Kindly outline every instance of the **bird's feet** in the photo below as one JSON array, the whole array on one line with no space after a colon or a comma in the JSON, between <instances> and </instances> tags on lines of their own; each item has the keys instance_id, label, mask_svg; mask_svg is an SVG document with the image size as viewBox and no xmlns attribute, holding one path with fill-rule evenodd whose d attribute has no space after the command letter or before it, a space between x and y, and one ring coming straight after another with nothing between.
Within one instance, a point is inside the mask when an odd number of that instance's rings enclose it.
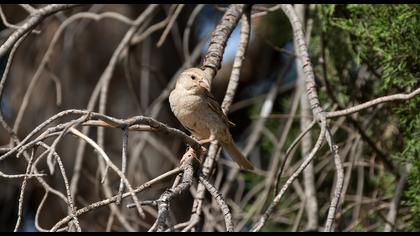
<instances>
[{"instance_id":1,"label":"bird's feet","mask_svg":"<svg viewBox=\"0 0 420 236\"><path fill-rule=\"evenodd\" d=\"M210 135L210 137L206 139L199 140L198 143L200 143L202 145L208 143L210 143L216 140L214 135Z\"/></svg>"}]
</instances>

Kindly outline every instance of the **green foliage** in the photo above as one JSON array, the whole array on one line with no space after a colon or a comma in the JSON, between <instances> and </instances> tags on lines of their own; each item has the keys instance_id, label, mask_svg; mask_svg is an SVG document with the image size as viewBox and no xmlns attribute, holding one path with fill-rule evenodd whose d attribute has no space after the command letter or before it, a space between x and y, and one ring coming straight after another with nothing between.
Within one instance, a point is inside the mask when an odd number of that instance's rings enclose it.
<instances>
[{"instance_id":1,"label":"green foliage","mask_svg":"<svg viewBox=\"0 0 420 236\"><path fill-rule=\"evenodd\" d=\"M354 5L333 4L329 5L317 5L309 15L314 21L309 48L316 77L322 82L327 81L332 91L326 91L325 83L320 87L319 94L321 102L325 108L330 109L334 104L331 98L331 92L342 107L348 107L368 101L381 96L399 93L406 93L420 87L420 5ZM403 197L403 207L409 207L411 216L405 224L408 228L398 230L420 231L420 138L420 95L408 101L391 103L358 113L358 120L363 127L370 124L366 130L367 135L377 144L381 151L392 157L397 166L411 166L407 187ZM276 48L281 47L287 40L291 40L289 25L282 12L278 11L270 14L263 18L258 30L269 44ZM373 192L383 197L393 196L398 178L386 170L378 174L376 169L369 169L369 174L365 174L364 194L369 195ZM269 119L267 126L273 133L277 133L284 121ZM264 136L261 143L264 154L272 154L273 144ZM275 105L279 110L288 111L291 99L277 99L280 103ZM288 146L299 131L299 125L293 125L285 145ZM335 136L337 142L348 140L348 131L338 130ZM381 217L376 213L366 218L367 222L384 222ZM267 224L263 230L283 230L283 226ZM368 225L361 222L353 229L357 231L365 231ZM323 186L319 186L319 198L325 190ZM256 114L260 107L255 106L251 113ZM366 155L372 154L372 150L366 147ZM319 153L325 153L322 149Z\"/></svg>"},{"instance_id":2,"label":"green foliage","mask_svg":"<svg viewBox=\"0 0 420 236\"><path fill-rule=\"evenodd\" d=\"M420 183L420 161L417 155L417 158L413 158L411 171L408 180L408 182L410 185L408 189L405 193L405 199L408 199L403 203L410 207L410 223L408 226L407 230L414 231L414 232L419 231L420 219L420 187L419 189ZM420 145L419 141L417 141L417 152Z\"/></svg>"},{"instance_id":3,"label":"green foliage","mask_svg":"<svg viewBox=\"0 0 420 236\"><path fill-rule=\"evenodd\" d=\"M358 223L354 229L355 232L365 232L366 231L363 225L359 223L359 225Z\"/></svg>"},{"instance_id":4,"label":"green foliage","mask_svg":"<svg viewBox=\"0 0 420 236\"><path fill-rule=\"evenodd\" d=\"M322 30L328 59L327 71L329 81L334 87L335 94L342 105L347 106L347 102L363 102L383 95L411 91L420 86L420 10L419 5L402 5L323 5L318 8L321 22L320 26ZM410 207L411 216L408 229L401 229L406 230L420 231L420 138L420 98L416 97L409 101L384 107L382 113L386 115L377 119L382 119L382 123L375 127L377 140L382 138L380 130L386 128L386 124L395 120L399 120L395 125L399 127L399 135L402 140L402 146L394 143L386 152L392 154L393 158L402 166L407 165L412 166L408 181L408 188L404 196L404 204ZM370 73L362 79L355 76L354 69L358 70L363 65L367 65ZM389 176L377 180L379 184L389 185L398 182ZM385 195L392 194L392 191L387 191Z\"/></svg>"},{"instance_id":5,"label":"green foliage","mask_svg":"<svg viewBox=\"0 0 420 236\"><path fill-rule=\"evenodd\" d=\"M357 65L362 61L369 62L373 67L381 72L382 89L386 90L392 87L406 90L414 88L420 76L420 60L418 54L420 50L420 41L419 37L420 33L420 14L418 5L348 5L346 9L351 15L350 19L337 17L332 19L331 24L349 33L351 37L351 44Z\"/></svg>"}]
</instances>

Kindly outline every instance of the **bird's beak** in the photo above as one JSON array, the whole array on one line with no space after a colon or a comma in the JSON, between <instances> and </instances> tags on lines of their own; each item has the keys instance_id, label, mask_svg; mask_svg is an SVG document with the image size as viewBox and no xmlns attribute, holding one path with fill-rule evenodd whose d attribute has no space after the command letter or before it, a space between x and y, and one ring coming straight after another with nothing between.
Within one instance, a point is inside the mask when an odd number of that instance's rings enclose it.
<instances>
[{"instance_id":1,"label":"bird's beak","mask_svg":"<svg viewBox=\"0 0 420 236\"><path fill-rule=\"evenodd\" d=\"M199 81L199 85L203 87L210 92L210 85L208 81L204 78Z\"/></svg>"}]
</instances>

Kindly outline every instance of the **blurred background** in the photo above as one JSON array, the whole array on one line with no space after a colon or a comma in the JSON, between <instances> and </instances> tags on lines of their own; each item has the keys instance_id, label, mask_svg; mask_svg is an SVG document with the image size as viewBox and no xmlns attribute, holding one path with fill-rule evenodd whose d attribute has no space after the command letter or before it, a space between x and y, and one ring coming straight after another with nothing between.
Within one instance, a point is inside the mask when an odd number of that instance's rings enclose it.
<instances>
[{"instance_id":1,"label":"blurred background","mask_svg":"<svg viewBox=\"0 0 420 236\"><path fill-rule=\"evenodd\" d=\"M420 19L419 5L303 5L304 24L322 106L327 110L338 110L368 101L377 97L398 93L407 93L419 87ZM235 214L234 222L246 231L273 198L273 186L263 187L271 170L277 171L283 163L284 153L299 133L301 125L300 112L293 105L299 94L292 33L289 21L281 10L267 11L274 8L275 4L257 4L253 6L250 39L236 94L228 116L236 125L231 131L238 146L265 175L241 172L234 181L235 188L227 189L224 196ZM130 26L112 18L96 20L81 18L68 23L71 17L82 12L96 13L115 12L133 20L146 9L147 5L107 5L97 4L80 6L49 16L36 29L37 33L30 33L17 50L1 94L1 113L6 123L13 128L26 95L28 100L17 133L20 141L38 125L58 112L68 109L86 109L98 80L104 72L116 48ZM420 99L416 97L409 101L378 105L348 117L333 119L330 124L344 164L345 184L335 227L337 231L384 231L390 204L395 197L397 185L402 182L402 193L399 202L398 217L393 225L393 231L420 231L420 139ZM138 115L151 116L169 126L185 130L170 111L168 100L161 96L181 67L200 66L207 49L210 36L228 5L203 5L187 4L182 6L161 4L153 14L146 19L123 56L119 58L110 82L106 114L120 119ZM334 164L328 148L323 146L313 163L314 186L318 208L316 227L308 227L308 215L304 211L305 199L302 195L306 187L303 177L298 179L263 230L268 231L291 231L320 230L325 221L335 180ZM130 132L127 176L132 186L137 186L177 166L186 146L181 140L158 133ZM79 208L107 197L101 186L96 155L92 148L86 146L74 204ZM22 179L0 178L0 231L12 231L16 223L19 197ZM240 22L228 41L221 68L212 85L212 92L220 104L224 97L239 40ZM45 191L36 179L30 178L26 187L23 205L23 220L19 231L35 231L35 215ZM126 227L117 218L109 225L110 207L102 207L80 217L81 228L86 231L126 231ZM14 29L7 26L4 21L17 26L29 16L23 7L13 4L1 4L2 16L0 39L2 45ZM48 229L67 214L67 205L54 195L48 198L39 216L39 224ZM63 160L67 176L72 179L79 140L69 135L58 144L57 149ZM106 128L104 149L116 165L120 166L122 130ZM154 221L157 210L149 207L146 220L140 220L132 208L119 207L134 230L146 231ZM177 223L189 220L193 199L192 194L184 194L174 200L171 206ZM221 188L232 169L227 163L230 159L223 154L211 179ZM5 173L25 173L27 163L21 159L10 157L0 162L0 170ZM177 10L181 11L163 43L157 46L167 23L141 40L142 33L172 16ZM162 192L173 184L170 178L139 194L141 200L157 199ZM284 183L302 158L299 146L287 163L279 183ZM60 173L56 172L43 178L58 191L65 193ZM0 127L0 146L9 147L12 137L4 127ZM268 114L262 119L263 104L267 101L269 94L274 94L273 104ZM37 72L45 54L52 44L52 53L43 70ZM116 192L119 182L118 176L112 173L109 177L109 184ZM258 201L260 192L267 192L260 207L250 210ZM0 59L0 70L4 71L8 58L7 54ZM48 172L48 165L41 161L37 167L39 171ZM204 225L203 231L219 231L219 227ZM252 137L258 123L263 123L257 137ZM90 128L89 137L96 140L96 128ZM318 132L316 128L310 135L314 144ZM210 215L221 215L210 206ZM223 225L223 219L218 216L215 221ZM56 44L51 41L61 31ZM246 214L254 211L255 217ZM37 9L43 5L31 5ZM128 198L122 205L130 203Z\"/></svg>"}]
</instances>

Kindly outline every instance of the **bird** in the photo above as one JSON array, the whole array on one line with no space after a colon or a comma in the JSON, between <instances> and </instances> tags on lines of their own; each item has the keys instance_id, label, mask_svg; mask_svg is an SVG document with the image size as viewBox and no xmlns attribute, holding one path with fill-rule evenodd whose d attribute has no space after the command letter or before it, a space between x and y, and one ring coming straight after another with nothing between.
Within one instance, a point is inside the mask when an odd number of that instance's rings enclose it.
<instances>
[{"instance_id":1,"label":"bird","mask_svg":"<svg viewBox=\"0 0 420 236\"><path fill-rule=\"evenodd\" d=\"M180 122L194 137L198 139L201 145L217 140L230 156L238 165L241 169L250 170L254 169L253 164L245 158L245 157L236 146L228 127L236 126L227 117L219 104L214 98L210 91L210 86L206 79L206 74L201 68L189 68L184 71L178 76L175 87L171 92L169 98L170 107L175 116Z\"/></svg>"}]
</instances>

